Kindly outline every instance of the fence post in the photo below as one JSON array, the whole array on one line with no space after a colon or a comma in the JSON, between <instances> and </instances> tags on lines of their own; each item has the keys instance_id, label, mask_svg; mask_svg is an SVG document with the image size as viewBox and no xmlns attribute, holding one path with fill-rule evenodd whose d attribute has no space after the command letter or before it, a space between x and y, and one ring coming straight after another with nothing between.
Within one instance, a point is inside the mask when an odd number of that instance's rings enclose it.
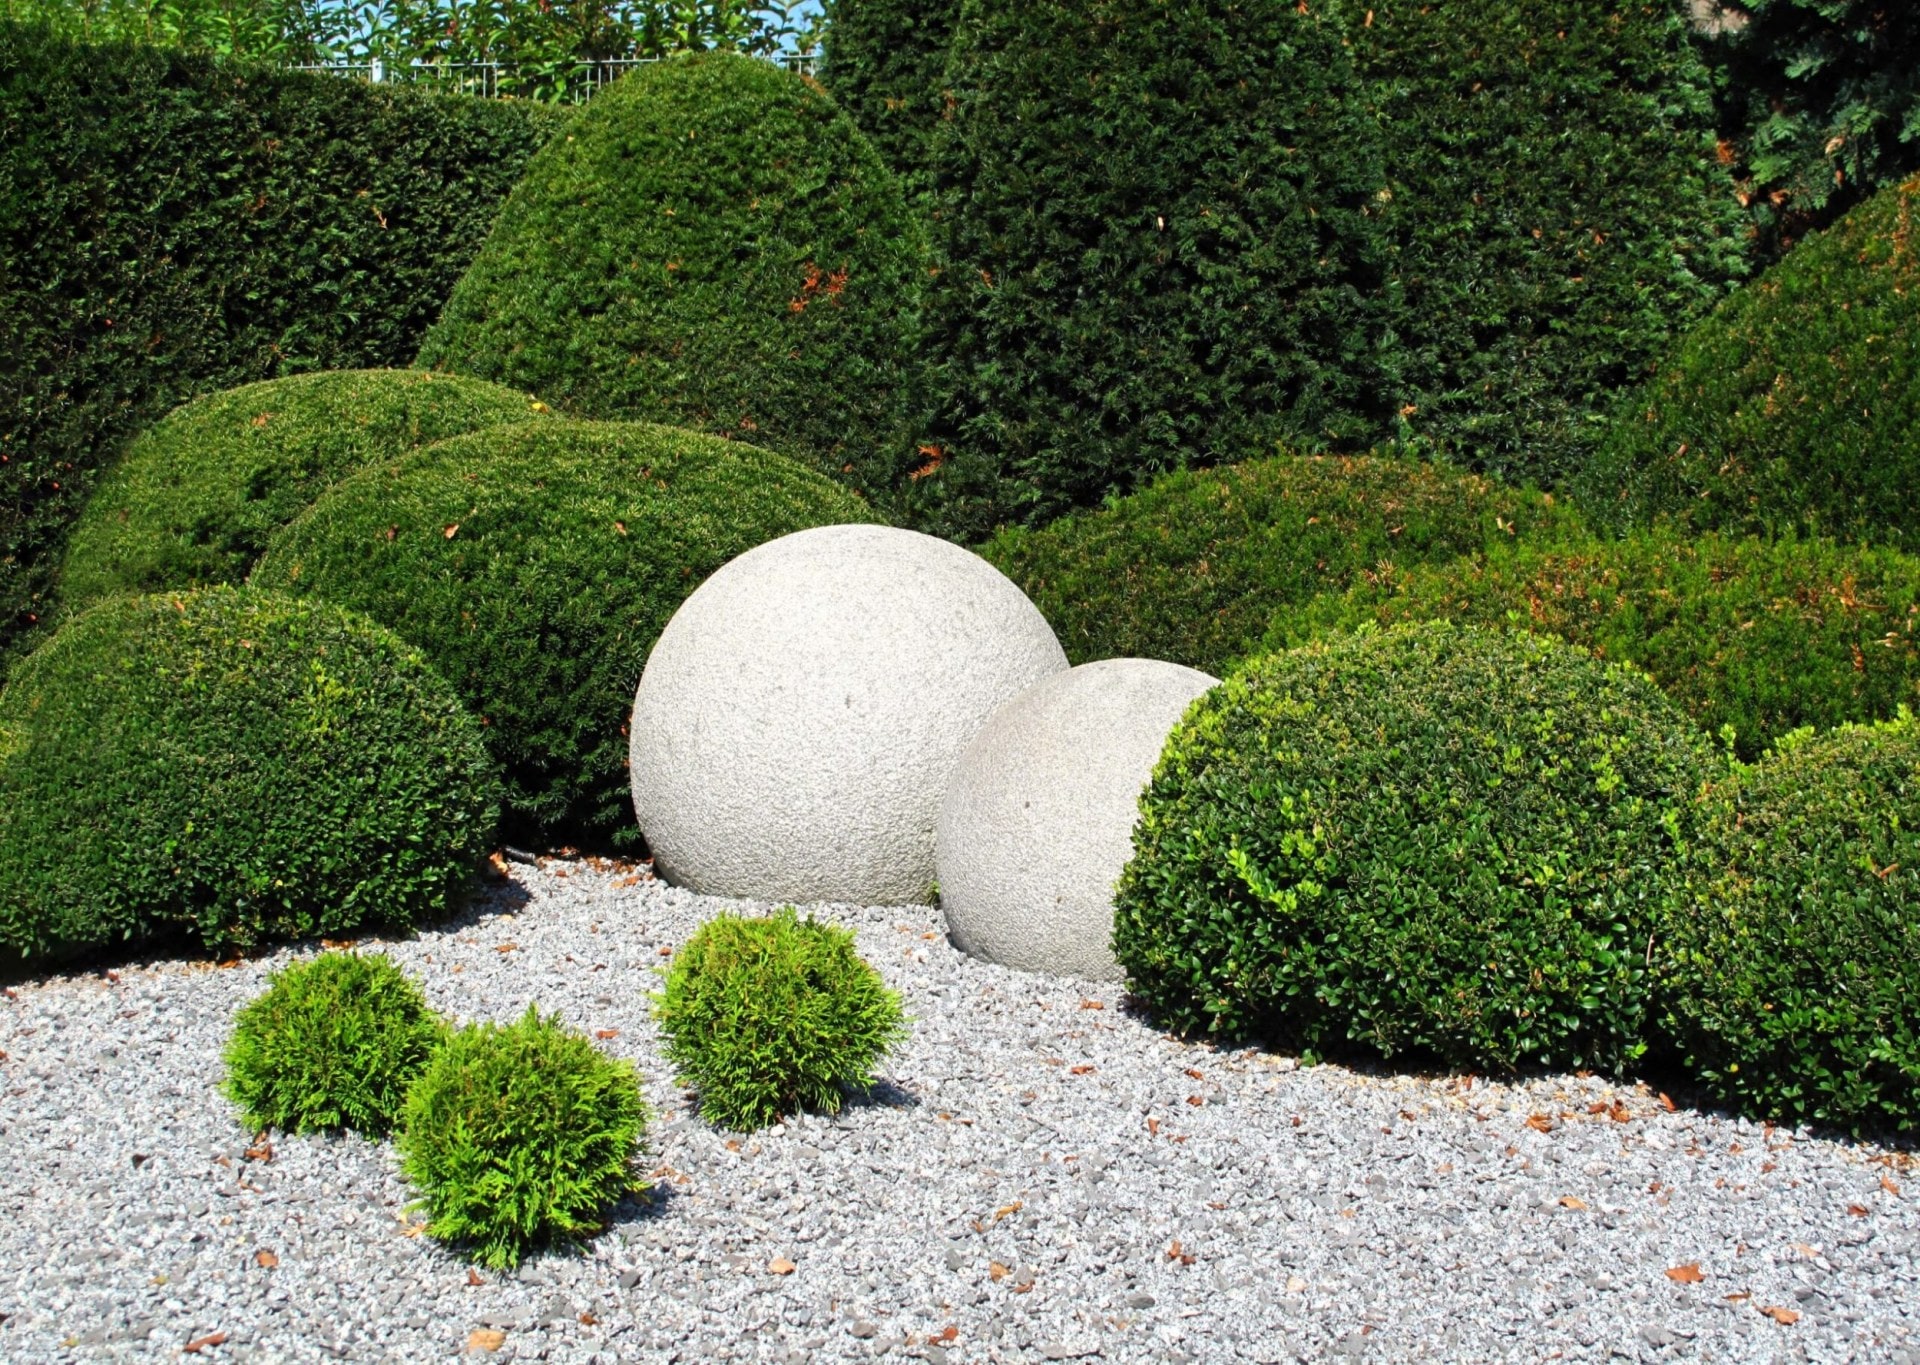
<instances>
[{"instance_id":1,"label":"fence post","mask_svg":"<svg viewBox=\"0 0 1920 1365\"><path fill-rule=\"evenodd\" d=\"M382 82L384 73L382 60L376 56L370 60L369 69L369 83L377 84Z\"/></svg>"}]
</instances>

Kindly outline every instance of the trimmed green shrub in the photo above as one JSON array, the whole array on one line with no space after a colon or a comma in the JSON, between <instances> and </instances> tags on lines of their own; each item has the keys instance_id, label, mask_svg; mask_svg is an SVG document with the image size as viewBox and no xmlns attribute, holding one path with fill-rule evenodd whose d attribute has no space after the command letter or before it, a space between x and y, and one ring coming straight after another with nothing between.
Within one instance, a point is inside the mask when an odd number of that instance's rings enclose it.
<instances>
[{"instance_id":1,"label":"trimmed green shrub","mask_svg":"<svg viewBox=\"0 0 1920 1365\"><path fill-rule=\"evenodd\" d=\"M270 535L305 510L326 487L351 472L455 435L531 419L546 406L523 394L483 382L418 371L327 371L264 382L197 399L176 410L133 442L122 462L102 479L72 532L60 584L64 604L73 607L112 593L241 583L265 549Z\"/></svg>"},{"instance_id":2,"label":"trimmed green shrub","mask_svg":"<svg viewBox=\"0 0 1920 1365\"><path fill-rule=\"evenodd\" d=\"M1310 601L1276 613L1266 640L1267 648L1282 648L1367 623L1383 625L1435 619L1488 628L1514 627L1556 635L1607 661L1627 663L1645 671L1710 734L1732 729L1738 754L1751 759L1794 728L1890 718L1904 705L1920 705L1920 561L1894 551L1850 548L1819 541L1770 543L1705 535L1644 534L1621 541L1492 547L1483 558L1384 572L1340 596Z\"/></svg>"},{"instance_id":3,"label":"trimmed green shrub","mask_svg":"<svg viewBox=\"0 0 1920 1365\"><path fill-rule=\"evenodd\" d=\"M536 157L421 351L420 363L530 389L577 416L655 421L751 440L869 489L879 488L908 445L913 353L925 275L924 238L895 181L855 123L816 85L760 59L715 52L677 57L634 72L594 98L566 135Z\"/></svg>"},{"instance_id":4,"label":"trimmed green shrub","mask_svg":"<svg viewBox=\"0 0 1920 1365\"><path fill-rule=\"evenodd\" d=\"M1553 486L1585 465L1617 389L1641 379L1677 330L1707 311L1745 267L1744 218L1716 156L1709 76L1692 50L1680 4L1608 0L1342 0L1356 57L1384 131L1392 197L1387 216L1410 432L1461 465Z\"/></svg>"},{"instance_id":5,"label":"trimmed green shrub","mask_svg":"<svg viewBox=\"0 0 1920 1365\"><path fill-rule=\"evenodd\" d=\"M900 998L858 954L852 931L797 916L790 906L769 917L749 918L723 913L702 925L675 957L654 1006L669 1056L684 1084L697 1089L702 1116L716 1125L743 1131L763 1127L801 1108L838 1113L845 1088L869 1089L878 1059L907 1036Z\"/></svg>"},{"instance_id":6,"label":"trimmed green shrub","mask_svg":"<svg viewBox=\"0 0 1920 1365\"><path fill-rule=\"evenodd\" d=\"M1708 820L1695 851L1693 892L1666 924L1659 953L1663 1025L1686 1062L1719 1099L1747 1113L1793 1123L1820 1122L1850 1129L1920 1131L1920 727L1905 715L1895 723L1796 736L1758 766L1737 769L1707 793Z\"/></svg>"},{"instance_id":7,"label":"trimmed green shrub","mask_svg":"<svg viewBox=\"0 0 1920 1365\"><path fill-rule=\"evenodd\" d=\"M294 1133L350 1128L375 1137L385 1135L399 1121L408 1089L448 1031L418 988L386 955L330 952L270 974L267 991L240 1009L224 1057L226 1074L222 1090L240 1109L243 1122L256 1131L275 1128Z\"/></svg>"},{"instance_id":8,"label":"trimmed green shrub","mask_svg":"<svg viewBox=\"0 0 1920 1365\"><path fill-rule=\"evenodd\" d=\"M1134 854L1117 886L1114 949L1132 989L1172 1028L1269 1039L1310 1053L1408 1054L1471 1070L1548 1066L1617 1070L1641 1053L1649 986L1645 957L1656 910L1671 893L1696 791L1713 764L1710 749L1683 715L1642 676L1541 637L1427 625L1348 637L1254 660L1197 703L1173 735L1143 798Z\"/></svg>"},{"instance_id":9,"label":"trimmed green shrub","mask_svg":"<svg viewBox=\"0 0 1920 1365\"><path fill-rule=\"evenodd\" d=\"M738 443L652 425L552 419L455 438L343 480L276 537L252 577L257 586L322 597L365 612L421 648L476 713L507 776L506 831L515 840L628 850L641 848L628 788L626 723L648 652L674 611L710 572L759 544L803 528L874 519L859 498L793 461Z\"/></svg>"},{"instance_id":10,"label":"trimmed green shrub","mask_svg":"<svg viewBox=\"0 0 1920 1365\"><path fill-rule=\"evenodd\" d=\"M457 97L234 62L147 46L83 46L23 26L0 24L0 669L50 611L52 584L68 527L124 441L190 397L289 372L406 364L528 160L561 119L538 105Z\"/></svg>"},{"instance_id":11,"label":"trimmed green shrub","mask_svg":"<svg viewBox=\"0 0 1920 1365\"><path fill-rule=\"evenodd\" d=\"M479 1264L507 1271L537 1247L578 1242L601 1230L612 1204L648 1188L635 1169L648 1115L634 1065L602 1054L589 1040L562 1027L558 1016L542 1017L531 1004L523 1017L510 1025L478 1024L459 1029L438 1049L409 1093L398 1143L403 1173L419 1190L430 1236L462 1248Z\"/></svg>"},{"instance_id":12,"label":"trimmed green shrub","mask_svg":"<svg viewBox=\"0 0 1920 1365\"><path fill-rule=\"evenodd\" d=\"M942 358L939 429L909 499L917 517L955 538L979 540L1003 522L1037 523L1173 468L1243 458L1287 439L1308 449L1366 447L1385 431L1392 403L1377 197L1386 185L1379 140L1337 25L1317 4L1058 0L1011 6L977 0L964 6L946 78L956 104L936 139L938 280L932 298L932 350Z\"/></svg>"},{"instance_id":13,"label":"trimmed green shrub","mask_svg":"<svg viewBox=\"0 0 1920 1365\"><path fill-rule=\"evenodd\" d=\"M456 909L496 829L497 783L478 725L418 652L367 620L332 606L219 587L198 593L112 599L73 619L15 668L0 701L0 950L29 957L62 956L177 930L222 949L372 926L403 929Z\"/></svg>"},{"instance_id":14,"label":"trimmed green shrub","mask_svg":"<svg viewBox=\"0 0 1920 1365\"><path fill-rule=\"evenodd\" d=\"M931 186L932 143L948 106L945 73L948 52L961 9L960 0L830 0L824 34L820 80L867 135L910 193L922 196Z\"/></svg>"},{"instance_id":15,"label":"trimmed green shrub","mask_svg":"<svg viewBox=\"0 0 1920 1365\"><path fill-rule=\"evenodd\" d=\"M1073 663L1121 657L1157 658L1219 673L1257 647L1274 611L1409 566L1477 552L1490 542L1574 534L1577 518L1550 498L1438 466L1391 458L1282 456L1208 470L1174 472L1100 510L1073 514L1039 530L1008 529L980 550L1026 592L1048 617Z\"/></svg>"},{"instance_id":16,"label":"trimmed green shrub","mask_svg":"<svg viewBox=\"0 0 1920 1365\"><path fill-rule=\"evenodd\" d=\"M1695 528L1866 539L1920 550L1920 519L1912 493L1920 476L1920 177L1885 191L1823 234L1810 239L1688 334L1649 384L1633 398L1582 483L1581 499L1597 519L1620 527L1671 519Z\"/></svg>"}]
</instances>

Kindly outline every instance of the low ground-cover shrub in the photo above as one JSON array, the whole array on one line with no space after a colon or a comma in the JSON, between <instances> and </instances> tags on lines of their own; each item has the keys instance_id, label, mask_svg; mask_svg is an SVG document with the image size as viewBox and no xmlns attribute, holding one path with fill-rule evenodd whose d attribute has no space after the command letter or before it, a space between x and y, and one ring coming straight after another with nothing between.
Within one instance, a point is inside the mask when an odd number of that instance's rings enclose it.
<instances>
[{"instance_id":1,"label":"low ground-cover shrub","mask_svg":"<svg viewBox=\"0 0 1920 1365\"><path fill-rule=\"evenodd\" d=\"M1846 1128L1920 1131L1920 725L1904 716L1896 722L1795 737L1757 766L1737 769L1707 792L1705 821L1692 857L1694 885L1663 927L1659 948L1662 1024L1683 1059L1719 1098L1744 1112L1792 1123L1819 1122Z\"/></svg>"},{"instance_id":2,"label":"low ground-cover shrub","mask_svg":"<svg viewBox=\"0 0 1920 1365\"><path fill-rule=\"evenodd\" d=\"M862 488L883 488L907 454L920 297L925 283L924 238L897 182L851 119L817 85L756 58L715 52L675 58L632 73L596 97L568 131L534 159L420 353L420 363L529 389L576 416L654 421L735 436L798 458Z\"/></svg>"},{"instance_id":3,"label":"low ground-cover shrub","mask_svg":"<svg viewBox=\"0 0 1920 1365\"><path fill-rule=\"evenodd\" d=\"M409 1092L398 1144L404 1173L420 1192L429 1235L462 1248L481 1264L506 1271L538 1247L577 1241L601 1229L613 1204L648 1187L635 1168L648 1115L637 1073L630 1062L607 1056L586 1039L531 1007L512 1025L476 1024L458 1030L439 1048Z\"/></svg>"},{"instance_id":4,"label":"low ground-cover shrub","mask_svg":"<svg viewBox=\"0 0 1920 1365\"><path fill-rule=\"evenodd\" d=\"M418 371L329 371L272 380L193 400L135 439L123 460L103 477L73 530L59 586L68 608L114 593L243 582L274 532L298 515L331 483L356 470L452 436L532 419L546 406L524 394L480 381Z\"/></svg>"},{"instance_id":5,"label":"low ground-cover shrub","mask_svg":"<svg viewBox=\"0 0 1920 1365\"><path fill-rule=\"evenodd\" d=\"M846 1089L871 1087L873 1065L906 1034L900 998L857 953L852 931L797 917L790 906L768 918L747 918L723 914L701 926L674 958L655 1010L667 1042L667 1054L686 1083L698 1091L702 1116L716 1125L741 1130L757 1129L801 1108L837 1113Z\"/></svg>"},{"instance_id":6,"label":"low ground-cover shrub","mask_svg":"<svg viewBox=\"0 0 1920 1365\"><path fill-rule=\"evenodd\" d=\"M1494 546L1480 557L1377 574L1344 596L1310 600L1275 613L1265 644L1279 649L1369 623L1383 625L1437 619L1488 628L1512 627L1559 636L1603 660L1631 664L1645 671L1710 734L1731 727L1738 754L1750 759L1796 727L1891 718L1902 705L1920 705L1920 561L1896 551L1839 546L1823 541L1766 542L1719 536L1646 533L1624 539Z\"/></svg>"},{"instance_id":7,"label":"low ground-cover shrub","mask_svg":"<svg viewBox=\"0 0 1920 1365\"><path fill-rule=\"evenodd\" d=\"M399 1121L408 1089L446 1034L445 1024L430 1008L419 988L386 955L330 952L271 974L267 991L240 1010L225 1055L225 1094L239 1106L244 1122L254 1130L273 1128L295 1133L343 1128L383 1136Z\"/></svg>"},{"instance_id":8,"label":"low ground-cover shrub","mask_svg":"<svg viewBox=\"0 0 1920 1365\"><path fill-rule=\"evenodd\" d=\"M1581 481L1581 499L1597 520L1623 527L1669 518L1691 527L1779 534L1815 534L1920 548L1920 518L1912 493L1920 478L1920 177L1888 189L1794 252L1688 333L1646 387L1626 403L1612 434Z\"/></svg>"},{"instance_id":9,"label":"low ground-cover shrub","mask_svg":"<svg viewBox=\"0 0 1920 1365\"><path fill-rule=\"evenodd\" d=\"M498 784L477 724L420 653L366 619L332 606L223 587L198 593L112 599L75 618L15 669L0 697L0 945L9 955L62 956L175 930L222 948L374 925L406 928L456 907L495 831Z\"/></svg>"},{"instance_id":10,"label":"low ground-cover shrub","mask_svg":"<svg viewBox=\"0 0 1920 1365\"><path fill-rule=\"evenodd\" d=\"M1550 498L1434 465L1377 456L1335 457L1278 456L1205 471L1177 471L1100 510L1075 513L1039 530L1009 529L982 548L982 553L1025 590L1048 618L1073 664L1120 656L1164 659L1219 674L1258 645L1275 611L1397 568L1473 554L1491 542L1575 535L1576 518Z\"/></svg>"},{"instance_id":11,"label":"low ground-cover shrub","mask_svg":"<svg viewBox=\"0 0 1920 1365\"><path fill-rule=\"evenodd\" d=\"M628 789L626 721L649 650L676 608L713 570L750 548L799 529L874 518L858 497L794 461L741 444L655 425L551 419L452 439L337 483L273 541L251 580L258 586L321 597L365 612L420 648L478 716L508 779L506 826L510 838L625 850L640 847Z\"/></svg>"},{"instance_id":12,"label":"low ground-cover shrub","mask_svg":"<svg viewBox=\"0 0 1920 1365\"><path fill-rule=\"evenodd\" d=\"M1430 624L1363 634L1253 660L1200 701L1173 735L1142 801L1134 854L1117 888L1113 947L1133 990L1171 1027L1235 1037L1258 1036L1314 1053L1409 1054L1476 1071L1536 1065L1617 1069L1641 1052L1649 986L1644 958L1654 912L1673 886L1697 787L1712 767L1710 747L1676 707L1635 671L1605 667L1558 641Z\"/></svg>"}]
</instances>

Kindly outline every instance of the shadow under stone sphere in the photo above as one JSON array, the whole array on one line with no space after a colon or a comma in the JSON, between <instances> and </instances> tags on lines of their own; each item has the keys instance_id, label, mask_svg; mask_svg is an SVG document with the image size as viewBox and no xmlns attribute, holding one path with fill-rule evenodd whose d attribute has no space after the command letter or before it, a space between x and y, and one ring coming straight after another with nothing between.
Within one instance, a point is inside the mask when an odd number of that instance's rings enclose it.
<instances>
[{"instance_id":1,"label":"shadow under stone sphere","mask_svg":"<svg viewBox=\"0 0 1920 1365\"><path fill-rule=\"evenodd\" d=\"M944 798L937 830L937 870L943 907L955 945L977 957L1025 970L1117 981L1124 976L1112 953L1113 888L1130 856L1139 800L1170 734L1192 701L1218 683L1212 676L1177 664L1145 659L1119 659L1090 663L1043 680L1000 709L966 749Z\"/></svg>"},{"instance_id":2,"label":"shadow under stone sphere","mask_svg":"<svg viewBox=\"0 0 1920 1365\"><path fill-rule=\"evenodd\" d=\"M629 734L634 811L663 877L700 892L763 900L904 904L927 900L934 877L934 828L943 794L960 754L995 710L1033 684L1068 667L1064 652L1044 618L1019 589L983 559L953 544L913 532L866 524L798 531L738 556L705 581L677 610L650 655L636 694Z\"/></svg>"}]
</instances>

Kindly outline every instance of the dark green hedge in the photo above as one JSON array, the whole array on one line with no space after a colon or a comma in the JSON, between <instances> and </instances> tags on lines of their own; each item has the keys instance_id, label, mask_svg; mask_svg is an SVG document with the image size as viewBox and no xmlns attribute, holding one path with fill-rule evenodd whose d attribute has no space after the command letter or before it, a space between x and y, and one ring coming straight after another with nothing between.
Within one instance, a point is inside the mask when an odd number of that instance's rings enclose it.
<instances>
[{"instance_id":1,"label":"dark green hedge","mask_svg":"<svg viewBox=\"0 0 1920 1365\"><path fill-rule=\"evenodd\" d=\"M1909 716L1896 723L1799 736L1757 767L1738 770L1707 793L1708 819L1693 856L1693 894L1671 918L1661 939L1662 1019L1669 1038L1690 1068L1724 1102L1757 1116L1792 1123L1819 1122L1851 1129L1920 1132L1920 728Z\"/></svg>"},{"instance_id":2,"label":"dark green hedge","mask_svg":"<svg viewBox=\"0 0 1920 1365\"><path fill-rule=\"evenodd\" d=\"M948 107L945 71L949 45L961 11L960 0L833 0L828 4L820 80L869 137L911 195L920 196L931 186L932 141Z\"/></svg>"},{"instance_id":3,"label":"dark green hedge","mask_svg":"<svg viewBox=\"0 0 1920 1365\"><path fill-rule=\"evenodd\" d=\"M64 607L74 608L108 594L242 582L265 549L269 536L302 512L330 483L367 465L476 429L534 420L546 406L524 394L483 382L420 371L328 371L273 380L195 399L135 438L125 457L102 478L72 531L59 585Z\"/></svg>"},{"instance_id":4,"label":"dark green hedge","mask_svg":"<svg viewBox=\"0 0 1920 1365\"><path fill-rule=\"evenodd\" d=\"M1385 136L1392 200L1387 216L1392 270L1399 287L1394 324L1406 353L1404 394L1410 431L1464 466L1553 486L1581 468L1618 388L1638 381L1677 331L1710 308L1745 267L1744 219L1725 170L1716 162L1710 82L1674 0L1339 0Z\"/></svg>"},{"instance_id":5,"label":"dark green hedge","mask_svg":"<svg viewBox=\"0 0 1920 1365\"><path fill-rule=\"evenodd\" d=\"M1114 657L1161 658L1218 674L1259 645L1274 611L1400 568L1476 553L1490 542L1576 534L1574 514L1550 498L1432 465L1378 456L1324 457L1282 456L1208 470L1173 472L1103 509L1069 515L1040 530L1009 529L980 550L1026 592L1047 616L1073 664Z\"/></svg>"},{"instance_id":6,"label":"dark green hedge","mask_svg":"<svg viewBox=\"0 0 1920 1365\"><path fill-rule=\"evenodd\" d=\"M1404 1054L1470 1070L1546 1066L1618 1069L1641 1053L1649 987L1645 958L1655 912L1672 893L1696 793L1712 762L1705 739L1644 677L1539 636L1465 630L1437 623L1355 636L1254 660L1198 702L1172 736L1143 799L1133 855L1117 887L1114 948L1132 989L1174 1028L1265 1038L1310 1053Z\"/></svg>"},{"instance_id":7,"label":"dark green hedge","mask_svg":"<svg viewBox=\"0 0 1920 1365\"><path fill-rule=\"evenodd\" d=\"M371 622L335 607L220 587L200 593L115 598L77 617L15 667L0 703L0 954L59 958L161 934L186 932L217 949L373 926L406 928L455 909L495 831L498 784L477 724L420 654Z\"/></svg>"},{"instance_id":8,"label":"dark green hedge","mask_svg":"<svg viewBox=\"0 0 1920 1365\"><path fill-rule=\"evenodd\" d=\"M736 437L800 459L870 492L882 487L907 452L925 257L923 235L896 181L854 122L816 85L764 61L730 53L681 56L638 70L596 97L568 132L536 158L421 351L421 364L528 388L576 416L657 421Z\"/></svg>"},{"instance_id":9,"label":"dark green hedge","mask_svg":"<svg viewBox=\"0 0 1920 1365\"><path fill-rule=\"evenodd\" d=\"M1307 449L1366 447L1385 430L1393 399L1376 198L1386 186L1379 140L1336 24L1316 6L1219 0L1169 6L1156 0L1047 0L1014 6L977 0L964 6L946 79L956 101L936 140L936 281L931 348L941 365L936 435L912 485L915 516L952 537L978 541L1002 522L1035 523L1176 467L1244 458L1287 438Z\"/></svg>"},{"instance_id":10,"label":"dark green hedge","mask_svg":"<svg viewBox=\"0 0 1920 1365\"><path fill-rule=\"evenodd\" d=\"M405 363L486 234L495 210L555 123L550 112L523 104L467 99L243 65L149 47L82 47L0 23L0 667L50 605L50 580L69 526L103 467L131 435L188 398L279 373Z\"/></svg>"},{"instance_id":11,"label":"dark green hedge","mask_svg":"<svg viewBox=\"0 0 1920 1365\"><path fill-rule=\"evenodd\" d=\"M1276 649L1370 623L1384 625L1437 618L1494 629L1510 626L1559 636L1603 659L1645 669L1709 734L1732 727L1738 753L1750 758L1796 727L1891 718L1903 704L1920 706L1920 561L1894 551L1856 549L1819 541L1771 543L1707 535L1683 538L1660 533L1616 541L1494 547L1482 558L1395 571L1336 596L1279 611L1271 624L1265 645Z\"/></svg>"},{"instance_id":12,"label":"dark green hedge","mask_svg":"<svg viewBox=\"0 0 1920 1365\"><path fill-rule=\"evenodd\" d=\"M618 850L639 849L627 778L627 724L636 686L654 641L680 603L715 569L761 543L804 528L874 519L860 499L802 464L742 444L652 425L550 420L457 437L339 482L276 538L253 574L254 585L319 596L365 612L420 647L477 714L508 778L507 835L539 846L567 844Z\"/></svg>"},{"instance_id":13,"label":"dark green hedge","mask_svg":"<svg viewBox=\"0 0 1920 1365\"><path fill-rule=\"evenodd\" d=\"M1672 518L1689 526L1767 533L1808 533L1920 548L1920 516L1913 493L1920 484L1920 177L1890 188L1796 250L1690 332L1627 409L1580 485L1580 496L1597 520L1624 527Z\"/></svg>"}]
</instances>

